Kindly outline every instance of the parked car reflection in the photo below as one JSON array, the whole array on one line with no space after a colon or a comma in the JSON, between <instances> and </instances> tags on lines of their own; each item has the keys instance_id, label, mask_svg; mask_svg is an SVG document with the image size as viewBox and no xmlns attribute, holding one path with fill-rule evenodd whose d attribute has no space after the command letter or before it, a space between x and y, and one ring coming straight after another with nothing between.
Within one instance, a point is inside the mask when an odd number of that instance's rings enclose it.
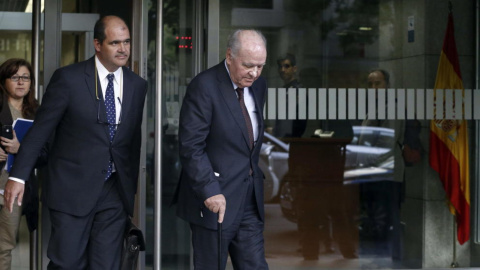
<instances>
[{"instance_id":1,"label":"parked car reflection","mask_svg":"<svg viewBox=\"0 0 480 270\"><path fill-rule=\"evenodd\" d=\"M389 154L394 145L394 130L389 128L360 126L353 126L353 130L354 136L351 143L346 146L346 160L345 162L346 176L348 176L353 172L358 172L354 169L367 168L369 172L372 172L370 168L379 166L375 165L380 157L388 159L384 156ZM288 170L288 157L289 145L265 131L264 135L265 141L262 145L259 164L265 176L264 191L264 196L266 203L279 198L281 188L285 185L282 181Z\"/></svg>"},{"instance_id":2,"label":"parked car reflection","mask_svg":"<svg viewBox=\"0 0 480 270\"><path fill-rule=\"evenodd\" d=\"M361 207L359 220L361 233L372 234L383 231L387 228L388 212L383 202L373 202L369 200L367 194L378 187L375 183L389 181L393 181L394 160L392 150L394 146L394 130L388 128L364 126L353 126L354 137L346 147L345 171L343 185L360 185L360 200ZM266 202L279 201L284 216L293 223L297 220L295 208L296 194L295 185L287 181L283 181L288 171L289 145L268 133L264 133L266 140L262 146L261 156L259 165L265 175L264 192Z\"/></svg>"},{"instance_id":3,"label":"parked car reflection","mask_svg":"<svg viewBox=\"0 0 480 270\"><path fill-rule=\"evenodd\" d=\"M262 145L260 155L259 166L265 175L264 186L264 198L267 203L278 198L282 181L285 175L288 171L288 155L289 145L276 138L272 135L266 132L265 132L264 136L266 140Z\"/></svg>"},{"instance_id":4,"label":"parked car reflection","mask_svg":"<svg viewBox=\"0 0 480 270\"><path fill-rule=\"evenodd\" d=\"M389 153L394 147L394 130L389 128L365 126L352 126L353 130L354 136L351 142L346 146L346 159L345 166L346 170L354 168L361 168L375 166L378 162L380 157L386 159L385 155Z\"/></svg>"},{"instance_id":5,"label":"parked car reflection","mask_svg":"<svg viewBox=\"0 0 480 270\"><path fill-rule=\"evenodd\" d=\"M360 185L360 203L358 220L359 232L362 237L367 239L378 238L384 238L390 228L391 224L389 224L391 214L389 210L392 198L391 193L394 169L394 157L390 156L385 160L374 166L349 170L346 170L344 174L344 185Z\"/></svg>"}]
</instances>

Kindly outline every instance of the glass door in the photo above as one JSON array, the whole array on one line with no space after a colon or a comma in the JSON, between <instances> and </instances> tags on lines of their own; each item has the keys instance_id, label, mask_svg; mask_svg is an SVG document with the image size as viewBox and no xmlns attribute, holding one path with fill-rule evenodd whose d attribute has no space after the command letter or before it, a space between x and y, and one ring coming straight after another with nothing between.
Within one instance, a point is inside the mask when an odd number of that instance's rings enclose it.
<instances>
[{"instance_id":1,"label":"glass door","mask_svg":"<svg viewBox=\"0 0 480 270\"><path fill-rule=\"evenodd\" d=\"M37 80L39 85L38 89L40 102L44 89L48 82L52 73L57 68L85 60L94 55L93 42L93 32L94 24L101 15L108 14L114 14L121 17L131 26L132 22L132 6L134 1L125 0L117 1L104 1L97 3L81 0L70 1L54 0L36 1L41 4L40 11L40 32L39 59L35 59L39 64L39 68ZM0 5L0 64L10 58L23 58L31 62L31 50L34 39L32 35L32 11L33 1L12 1L3 1ZM13 259L12 264L12 269L45 269L48 262L46 255L50 226L47 209L41 209L41 221L38 234L40 242L36 242L37 236L28 232L25 222L21 223L17 247L12 254ZM39 171L39 179L45 179L43 173ZM44 51L44 47L50 48ZM44 57L49 61L43 61ZM31 256L31 260L25 259Z\"/></svg>"},{"instance_id":2,"label":"glass door","mask_svg":"<svg viewBox=\"0 0 480 270\"><path fill-rule=\"evenodd\" d=\"M190 269L190 230L188 224L176 217L175 208L171 204L180 173L180 165L178 153L178 121L182 98L188 84L201 64L195 62L198 55L197 46L201 45L199 41L203 33L198 34L196 28L198 24L197 14L199 1L187 0L166 0L164 1L150 1L148 7L148 60L147 73L149 85L146 122L147 124L146 159L146 238L153 241L147 241L146 260L146 269ZM157 27L159 16L159 11L163 20L159 30ZM161 57L156 49L161 46ZM155 230L159 230L159 236L155 235ZM160 58L161 64L157 63Z\"/></svg>"}]
</instances>

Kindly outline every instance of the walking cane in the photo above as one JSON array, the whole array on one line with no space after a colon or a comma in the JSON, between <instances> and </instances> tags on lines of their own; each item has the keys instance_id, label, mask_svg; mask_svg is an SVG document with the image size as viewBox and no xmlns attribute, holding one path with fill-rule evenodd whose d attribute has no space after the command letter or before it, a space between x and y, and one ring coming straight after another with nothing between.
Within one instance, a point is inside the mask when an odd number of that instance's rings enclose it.
<instances>
[{"instance_id":1,"label":"walking cane","mask_svg":"<svg viewBox=\"0 0 480 270\"><path fill-rule=\"evenodd\" d=\"M218 242L218 269L221 270L222 270L222 223L218 222L218 218L217 220L217 224Z\"/></svg>"}]
</instances>

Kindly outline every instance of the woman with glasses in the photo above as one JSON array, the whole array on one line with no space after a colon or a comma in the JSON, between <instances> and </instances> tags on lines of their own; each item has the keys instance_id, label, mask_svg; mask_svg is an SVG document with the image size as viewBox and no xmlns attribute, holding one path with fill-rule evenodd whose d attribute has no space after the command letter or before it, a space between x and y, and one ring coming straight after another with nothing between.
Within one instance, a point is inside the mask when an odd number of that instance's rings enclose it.
<instances>
[{"instance_id":1,"label":"woman with glasses","mask_svg":"<svg viewBox=\"0 0 480 270\"><path fill-rule=\"evenodd\" d=\"M34 79L31 66L27 61L22 59L13 58L4 62L0 67L0 124L4 127L10 125L18 118L33 119L39 103L35 100ZM14 204L14 208L11 214L4 205L4 199L3 194L5 185L8 179L8 173L5 169L5 163L9 154L16 154L20 146L19 142L13 130L13 138L0 137L0 213L0 269L4 270L11 269L11 251L16 247L16 237L18 232L22 210L17 204ZM38 198L37 194L38 190L36 181L28 181L29 186L23 200L23 213L26 213L28 226L30 230L36 229L36 222L38 215Z\"/></svg>"}]
</instances>

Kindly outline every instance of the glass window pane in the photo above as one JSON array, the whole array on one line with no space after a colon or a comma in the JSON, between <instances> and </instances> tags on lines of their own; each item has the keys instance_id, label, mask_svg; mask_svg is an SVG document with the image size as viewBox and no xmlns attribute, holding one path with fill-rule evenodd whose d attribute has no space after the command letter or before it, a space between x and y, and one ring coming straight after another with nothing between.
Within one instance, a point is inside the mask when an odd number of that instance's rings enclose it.
<instances>
[{"instance_id":1,"label":"glass window pane","mask_svg":"<svg viewBox=\"0 0 480 270\"><path fill-rule=\"evenodd\" d=\"M312 267L361 269L376 266L403 269L449 267L452 262L455 232L454 219L444 202L445 192L438 174L430 166L430 117L434 115L433 98L428 89L434 89L448 18L448 5L436 5L427 1L414 3L389 0L385 1L352 0L348 1L273 1L272 7L261 9L234 0L220 2L220 47L219 58L224 59L227 36L236 28L257 28L267 37L268 62L261 75L267 78L269 88L265 112L266 135L260 163L265 175L264 191L266 200L265 242L267 259L271 268L292 267L303 270ZM467 12L475 7L475 3L454 3L455 33L462 81L465 88L472 88L477 74L470 67L475 65L475 37L467 34L477 28L474 14ZM438 102L436 108L445 108L449 115L459 115L459 95L456 102L451 94L444 103ZM456 258L463 267L474 267L477 263L467 259L477 253L466 248L462 252L457 248ZM455 142L455 129L461 126L459 121L443 121L442 127L452 132L449 140ZM467 122L472 139L477 135ZM438 248L447 255L438 259ZM476 154L476 148L470 151L470 159ZM472 199L477 191L469 191ZM308 117L300 117L304 111Z\"/></svg>"},{"instance_id":2,"label":"glass window pane","mask_svg":"<svg viewBox=\"0 0 480 270\"><path fill-rule=\"evenodd\" d=\"M156 26L156 14L157 10L156 1L151 1L148 14L149 19L148 52L148 81L149 85L147 111L147 189L147 239L153 239L154 225L154 192L155 188L154 177L155 169L161 169L162 186L161 225L161 240L162 254L154 254L152 240L147 246L146 267L153 267L154 257L161 256L162 269L190 269L190 229L187 223L176 216L175 208L171 205L180 173L180 165L178 149L178 121L181 102L187 86L193 76L194 67L193 46L196 46L193 35L195 12L195 1L188 0L180 1L163 1L163 36L162 91L155 90L156 71L156 40L158 33ZM160 136L162 163L161 168L155 168L155 130L162 132ZM161 128L155 127L156 107L161 106L163 116ZM155 104L156 95L162 94L162 104Z\"/></svg>"}]
</instances>

